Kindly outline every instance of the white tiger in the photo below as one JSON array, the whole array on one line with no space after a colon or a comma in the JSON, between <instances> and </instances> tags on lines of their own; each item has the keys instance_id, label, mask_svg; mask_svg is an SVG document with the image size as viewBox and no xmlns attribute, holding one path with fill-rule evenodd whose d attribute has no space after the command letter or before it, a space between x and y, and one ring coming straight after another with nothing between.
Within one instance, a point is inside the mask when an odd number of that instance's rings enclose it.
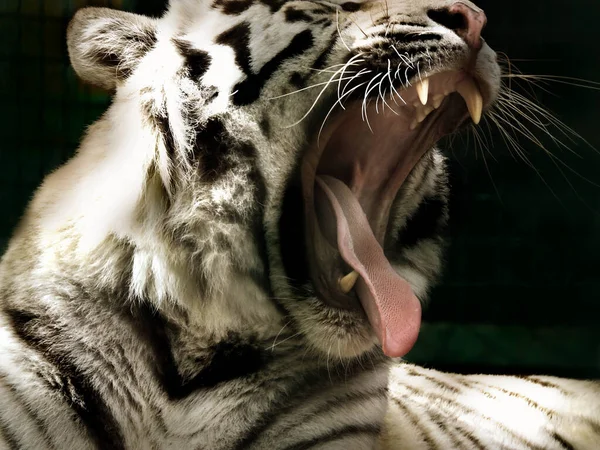
<instances>
[{"instance_id":1,"label":"white tiger","mask_svg":"<svg viewBox=\"0 0 600 450\"><path fill-rule=\"evenodd\" d=\"M447 181L444 160L434 143L467 122L477 123L498 97L501 73L494 53L480 37L487 19L482 10L466 0L310 1L260 0L172 0L164 17L155 19L95 7L79 11L69 27L68 44L72 65L83 80L115 92L113 106L89 130L75 158L47 177L29 206L0 264L0 449L342 449L522 448L545 449L598 448L600 433L600 391L597 383L539 377L460 376L431 371L399 362L418 338L422 304L441 267L442 232L447 218Z\"/></svg>"}]
</instances>

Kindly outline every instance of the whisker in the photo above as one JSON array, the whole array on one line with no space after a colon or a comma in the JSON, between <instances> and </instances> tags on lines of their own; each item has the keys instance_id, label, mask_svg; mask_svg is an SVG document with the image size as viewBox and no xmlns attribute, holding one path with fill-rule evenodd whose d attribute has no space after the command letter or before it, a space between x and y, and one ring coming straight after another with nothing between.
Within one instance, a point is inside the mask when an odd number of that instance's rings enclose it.
<instances>
[{"instance_id":1,"label":"whisker","mask_svg":"<svg viewBox=\"0 0 600 450\"><path fill-rule=\"evenodd\" d=\"M341 97L344 97L345 92L348 86L351 85L352 81L360 76L365 75L371 73L371 70L363 69L362 68L360 72L359 72L353 77L348 81L345 83L344 88L343 88L341 93ZM340 95L337 96L340 98Z\"/></svg>"},{"instance_id":2,"label":"whisker","mask_svg":"<svg viewBox=\"0 0 600 450\"><path fill-rule=\"evenodd\" d=\"M600 82L596 82L589 80L579 78L562 76L544 75L518 74L503 74L501 78L513 78L528 81L532 80L535 81L540 81L551 82L589 89L596 90L600 90Z\"/></svg>"},{"instance_id":3,"label":"whisker","mask_svg":"<svg viewBox=\"0 0 600 450\"><path fill-rule=\"evenodd\" d=\"M271 351L273 351L275 347L276 347L302 334L302 332L299 332L287 337L276 344L275 343L271 346L264 349L267 350L271 349Z\"/></svg>"},{"instance_id":4,"label":"whisker","mask_svg":"<svg viewBox=\"0 0 600 450\"><path fill-rule=\"evenodd\" d=\"M302 92L317 87L329 84L332 81L330 80L326 82L317 83L297 90L276 96L268 98L268 100L274 100L282 98ZM351 78L351 77L344 79L341 78L333 81L339 81L339 80L343 81L352 79Z\"/></svg>"},{"instance_id":5,"label":"whisker","mask_svg":"<svg viewBox=\"0 0 600 450\"><path fill-rule=\"evenodd\" d=\"M383 74L379 73L378 72L371 80L367 86L365 90L364 98L362 106L362 109L364 113L363 120L365 120L371 132L373 133L373 132L372 128L368 119L367 107L367 103L369 96L370 92L377 86L372 87L374 88L369 88L370 84L374 81L380 76Z\"/></svg>"},{"instance_id":6,"label":"whisker","mask_svg":"<svg viewBox=\"0 0 600 450\"><path fill-rule=\"evenodd\" d=\"M326 122L333 111L338 104L344 109L345 109L342 102L343 98L347 95L350 95L352 92L366 84L368 82L363 82L353 88L349 91L343 96L338 99L332 106L329 110L325 117L321 126L318 133L317 142L319 142L321 134L325 126Z\"/></svg>"},{"instance_id":7,"label":"whisker","mask_svg":"<svg viewBox=\"0 0 600 450\"><path fill-rule=\"evenodd\" d=\"M288 126L284 127L285 128L290 128L297 125L303 121L312 111L315 107L323 94L329 85L333 80L335 78L336 74L342 71L343 67L340 69L335 73L333 74L325 85L321 90L306 113L296 122Z\"/></svg>"},{"instance_id":8,"label":"whisker","mask_svg":"<svg viewBox=\"0 0 600 450\"><path fill-rule=\"evenodd\" d=\"M345 42L342 36L341 31L339 25L339 10L336 9L336 26L338 35L343 44L349 52L351 52L350 48L348 46Z\"/></svg>"}]
</instances>

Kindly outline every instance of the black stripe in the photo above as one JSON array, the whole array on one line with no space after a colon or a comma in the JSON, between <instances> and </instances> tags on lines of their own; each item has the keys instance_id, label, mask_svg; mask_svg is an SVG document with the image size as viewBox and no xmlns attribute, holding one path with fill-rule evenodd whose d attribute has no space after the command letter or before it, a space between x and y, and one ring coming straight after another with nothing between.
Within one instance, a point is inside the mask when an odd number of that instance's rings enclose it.
<instances>
[{"instance_id":1,"label":"black stripe","mask_svg":"<svg viewBox=\"0 0 600 450\"><path fill-rule=\"evenodd\" d=\"M256 3L254 0L215 0L211 6L215 9L220 9L224 14L231 15L240 15ZM274 13L280 10L285 4L287 0L259 0L261 4L269 7L271 13Z\"/></svg>"},{"instance_id":2,"label":"black stripe","mask_svg":"<svg viewBox=\"0 0 600 450\"><path fill-rule=\"evenodd\" d=\"M449 422L447 417L442 416L439 412L435 411L430 407L425 412L429 417L430 421L440 430L441 434L449 438L452 442L452 450L458 450L463 448L463 441L457 437L453 430L454 421Z\"/></svg>"},{"instance_id":3,"label":"black stripe","mask_svg":"<svg viewBox=\"0 0 600 450\"><path fill-rule=\"evenodd\" d=\"M249 104L257 100L263 87L273 74L286 60L295 58L300 55L313 46L314 42L313 36L311 30L305 30L294 37L288 46L262 67L259 73L255 76L248 76L247 79L236 85L237 92L234 95L233 102L239 106Z\"/></svg>"},{"instance_id":4,"label":"black stripe","mask_svg":"<svg viewBox=\"0 0 600 450\"><path fill-rule=\"evenodd\" d=\"M434 441L425 428L421 426L420 421L421 419L417 416L411 411L397 398L393 398L393 401L404 414L408 419L415 429L418 430L422 442L426 445L428 449L433 449L437 448Z\"/></svg>"},{"instance_id":5,"label":"black stripe","mask_svg":"<svg viewBox=\"0 0 600 450\"><path fill-rule=\"evenodd\" d=\"M321 69L325 67L328 57L331 53L335 47L338 37L336 33L333 33L326 47L322 53L317 57L312 65L312 69ZM290 84L299 89L301 89L307 86L307 82L312 73L307 73L303 75L298 72L293 72L290 77Z\"/></svg>"},{"instance_id":6,"label":"black stripe","mask_svg":"<svg viewBox=\"0 0 600 450\"><path fill-rule=\"evenodd\" d=\"M0 381L6 390L7 390L16 398L17 402L22 408L30 419L30 422L34 423L39 432L43 437L49 448L56 448L52 443L51 438L48 434L46 425L45 424L30 407L27 402L22 398L20 394L17 390L13 385L8 383L4 374L0 374Z\"/></svg>"},{"instance_id":7,"label":"black stripe","mask_svg":"<svg viewBox=\"0 0 600 450\"><path fill-rule=\"evenodd\" d=\"M170 160L174 162L176 158L176 150L175 141L171 126L168 117L165 112L165 115L156 117L158 127L160 131L167 154Z\"/></svg>"},{"instance_id":8,"label":"black stripe","mask_svg":"<svg viewBox=\"0 0 600 450\"><path fill-rule=\"evenodd\" d=\"M486 446L469 432L460 426L459 423L454 420L449 420L449 416L436 412L430 408L426 411L431 419L442 431L442 433L450 437L454 444L452 448L453 449L463 448L462 444L463 442L459 437L470 442L469 450L477 449L478 450L485 450Z\"/></svg>"},{"instance_id":9,"label":"black stripe","mask_svg":"<svg viewBox=\"0 0 600 450\"><path fill-rule=\"evenodd\" d=\"M299 420L304 420L305 416L307 420L313 420L323 416L336 410L342 410L349 407L353 404L359 404L365 402L372 403L373 400L380 400L387 403L387 396L388 390L386 386L369 391L351 392L345 395L329 399L324 403L317 403L312 410L305 412L301 415L294 410L298 405L294 404L289 406L282 411L279 411L279 417L290 413ZM276 429L277 434L284 434L295 425L290 425L282 429L281 427ZM305 402L309 402L308 398Z\"/></svg>"},{"instance_id":10,"label":"black stripe","mask_svg":"<svg viewBox=\"0 0 600 450\"><path fill-rule=\"evenodd\" d=\"M232 450L246 450L252 446L259 438L275 421L279 417L292 410L297 407L298 398L302 397L310 387L312 383L316 384L322 381L322 373L318 372L302 380L301 373L297 373L299 378L294 385L292 380L289 381L291 385L287 387L285 395L281 395L278 399L274 400L271 405L271 409L262 414L255 422L253 426L235 443L231 446Z\"/></svg>"},{"instance_id":11,"label":"black stripe","mask_svg":"<svg viewBox=\"0 0 600 450\"><path fill-rule=\"evenodd\" d=\"M250 36L251 32L249 23L243 22L217 36L216 40L216 44L227 45L233 48L236 62L240 67L246 76L252 75L250 64L250 52L249 48Z\"/></svg>"},{"instance_id":12,"label":"black stripe","mask_svg":"<svg viewBox=\"0 0 600 450\"><path fill-rule=\"evenodd\" d=\"M307 77L302 75L298 72L293 72L290 77L289 81L291 85L298 89L302 89L302 88L306 87L306 79Z\"/></svg>"},{"instance_id":13,"label":"black stripe","mask_svg":"<svg viewBox=\"0 0 600 450\"><path fill-rule=\"evenodd\" d=\"M210 347L207 351L206 359L198 358L194 361L198 366L202 366L200 373L190 380L168 387L170 398L181 399L200 389L209 389L226 382L247 377L263 369L268 359L268 354L258 344L247 339L243 340L235 335L230 337Z\"/></svg>"},{"instance_id":14,"label":"black stripe","mask_svg":"<svg viewBox=\"0 0 600 450\"><path fill-rule=\"evenodd\" d=\"M563 449L568 450L575 450L575 447L571 444L564 438L557 433L558 432L552 432L551 436Z\"/></svg>"},{"instance_id":15,"label":"black stripe","mask_svg":"<svg viewBox=\"0 0 600 450\"><path fill-rule=\"evenodd\" d=\"M278 418L289 414L293 414L299 403L306 403L308 396L317 397L320 395L320 389L325 380L331 380L331 373L335 371L335 366L328 369L316 370L309 373L305 373L298 371L295 375L296 379L290 379L287 386L282 385L281 390L283 391L280 396L271 403L270 409L266 411L256 420L252 426L235 444L231 446L231 450L247 450L276 422ZM345 377L352 376L353 370L357 373L364 372L364 368L358 363L352 367L348 367L345 373ZM373 354L370 355L375 357L373 363L384 362ZM330 389L330 385L326 383L325 389ZM355 397L359 398L363 395L361 392Z\"/></svg>"},{"instance_id":16,"label":"black stripe","mask_svg":"<svg viewBox=\"0 0 600 450\"><path fill-rule=\"evenodd\" d=\"M423 172L418 184L413 190L420 193L424 191L424 186L430 181L431 175L434 170L436 163L433 156L433 152L429 151L426 155L423 156L421 160L424 167Z\"/></svg>"},{"instance_id":17,"label":"black stripe","mask_svg":"<svg viewBox=\"0 0 600 450\"><path fill-rule=\"evenodd\" d=\"M313 25L323 25L324 27L329 25L331 22L330 18L324 17L313 22Z\"/></svg>"},{"instance_id":18,"label":"black stripe","mask_svg":"<svg viewBox=\"0 0 600 450\"><path fill-rule=\"evenodd\" d=\"M220 9L224 14L231 15L238 15L242 13L248 9L254 4L254 0L215 0L211 6L215 9Z\"/></svg>"},{"instance_id":19,"label":"black stripe","mask_svg":"<svg viewBox=\"0 0 600 450\"><path fill-rule=\"evenodd\" d=\"M507 389L492 385L476 382L473 383L477 384L482 385L484 389L493 389L498 391L510 397L516 398L525 402L531 407L545 413L547 415L551 418L552 416L552 410L542 406L534 400L518 392L511 391Z\"/></svg>"},{"instance_id":20,"label":"black stripe","mask_svg":"<svg viewBox=\"0 0 600 450\"><path fill-rule=\"evenodd\" d=\"M24 311L11 309L6 311L7 316L16 335L27 345L40 353L52 364L65 379L65 386L71 385L75 394L65 389L61 391L73 410L85 426L91 437L100 448L124 449L124 443L120 428L107 405L86 374L81 371L72 361L69 354L58 350L54 343L60 340L62 331L51 317L45 317Z\"/></svg>"},{"instance_id":21,"label":"black stripe","mask_svg":"<svg viewBox=\"0 0 600 450\"><path fill-rule=\"evenodd\" d=\"M259 123L259 126L264 135L268 140L271 136L271 132L272 132L269 114L264 114L261 119Z\"/></svg>"},{"instance_id":22,"label":"black stripe","mask_svg":"<svg viewBox=\"0 0 600 450\"><path fill-rule=\"evenodd\" d=\"M360 3L350 2L346 2L341 5L342 9L347 12L355 12L361 9L361 5Z\"/></svg>"},{"instance_id":23,"label":"black stripe","mask_svg":"<svg viewBox=\"0 0 600 450\"><path fill-rule=\"evenodd\" d=\"M209 54L205 51L194 48L190 42L183 40L173 38L173 42L182 56L186 59L186 67L190 76L194 80L199 80L205 73L208 69L212 60Z\"/></svg>"},{"instance_id":24,"label":"black stripe","mask_svg":"<svg viewBox=\"0 0 600 450\"><path fill-rule=\"evenodd\" d=\"M262 4L263 4L269 7L271 13L274 13L280 10L287 1L288 0L260 0Z\"/></svg>"},{"instance_id":25,"label":"black stripe","mask_svg":"<svg viewBox=\"0 0 600 450\"><path fill-rule=\"evenodd\" d=\"M0 443L7 443L9 450L17 450L21 449L17 436L11 431L7 423L4 422L3 418L0 412Z\"/></svg>"},{"instance_id":26,"label":"black stripe","mask_svg":"<svg viewBox=\"0 0 600 450\"><path fill-rule=\"evenodd\" d=\"M148 305L140 305L133 317L140 341L147 342L153 357L152 365L157 379L170 399L183 399L199 389L210 389L221 383L249 376L261 370L269 360L269 355L259 343L251 338L242 338L235 334L231 333L224 339L212 345L202 355L192 354L193 362L198 368L198 373L189 379L183 378L180 374L173 352L179 350L172 347L171 334L176 339L183 331L179 325L169 323L160 313L154 310ZM186 360L188 355L183 355Z\"/></svg>"},{"instance_id":27,"label":"black stripe","mask_svg":"<svg viewBox=\"0 0 600 450\"><path fill-rule=\"evenodd\" d=\"M421 240L437 237L443 232L444 228L445 217L447 213L447 206L446 201L439 197L429 197L422 200L417 210L407 220L405 225L399 232L397 238L398 244L404 248L415 247Z\"/></svg>"},{"instance_id":28,"label":"black stripe","mask_svg":"<svg viewBox=\"0 0 600 450\"><path fill-rule=\"evenodd\" d=\"M249 48L250 36L250 26L246 23L241 23L219 35L216 40L217 44L227 45L233 48L236 56L236 63L241 67L247 78L234 87L233 103L239 106L250 104L258 99L261 91L265 84L276 70L287 60L300 55L312 46L314 42L313 36L311 30L305 30L294 37L288 46L263 66L257 74L253 73L250 66L251 57Z\"/></svg>"},{"instance_id":29,"label":"black stripe","mask_svg":"<svg viewBox=\"0 0 600 450\"><path fill-rule=\"evenodd\" d=\"M486 447L474 436L454 421L448 424L448 415L442 416L441 413L433 412L430 407L428 412L432 421L450 435L456 446L462 446L462 442L457 437L454 432L464 439L468 440L471 444L470 448L481 450L485 450ZM420 373L409 366L406 369L408 374L415 377L422 377L444 389L448 389L454 394L459 394L461 391L457 388L428 375ZM462 380L458 383L468 388L473 389L473 387ZM449 426L453 427L450 429L447 427ZM398 402L401 400L395 400Z\"/></svg>"},{"instance_id":30,"label":"black stripe","mask_svg":"<svg viewBox=\"0 0 600 450\"><path fill-rule=\"evenodd\" d=\"M417 33L395 32L389 32L386 34L377 34L376 37L381 37L388 40L394 41L395 44L407 44L417 42L421 42L440 41L443 37L434 33Z\"/></svg>"},{"instance_id":31,"label":"black stripe","mask_svg":"<svg viewBox=\"0 0 600 450\"><path fill-rule=\"evenodd\" d=\"M322 69L325 67L328 57L334 49L336 43L338 39L337 33L333 33L328 42L326 47L323 52L319 55L313 64L313 69Z\"/></svg>"},{"instance_id":32,"label":"black stripe","mask_svg":"<svg viewBox=\"0 0 600 450\"><path fill-rule=\"evenodd\" d=\"M256 285L262 289L275 304L281 313L281 306L273 294L269 277L270 271L270 261L268 255L267 241L265 233L264 218L264 206L266 203L266 183L262 174L256 169L257 172L255 182L256 190L255 197L257 206L255 209L251 219L251 230L260 259L262 262L262 270L245 267L241 267L240 270L245 271L254 281Z\"/></svg>"},{"instance_id":33,"label":"black stripe","mask_svg":"<svg viewBox=\"0 0 600 450\"><path fill-rule=\"evenodd\" d=\"M196 132L195 149L195 154L201 162L200 169L203 181L213 183L223 177L229 172L238 168L243 169L242 164L248 164L252 165L256 160L257 156L257 151L254 145L249 141L242 141L231 136L221 119L212 117ZM247 186L251 189L254 186Z\"/></svg>"},{"instance_id":34,"label":"black stripe","mask_svg":"<svg viewBox=\"0 0 600 450\"><path fill-rule=\"evenodd\" d=\"M469 415L473 417L477 417L487 421L495 427L510 436L524 445L529 447L533 450L545 450L531 442L525 437L517 434L508 428L503 423L488 416L479 411L464 405L455 398L452 397L448 398L443 395L431 393L408 385L403 386L410 392L410 396L419 397L433 402L435 401L439 408L441 404L445 404L451 406L452 410L455 411L464 416ZM398 404L398 400L395 399Z\"/></svg>"},{"instance_id":35,"label":"black stripe","mask_svg":"<svg viewBox=\"0 0 600 450\"><path fill-rule=\"evenodd\" d=\"M303 292L305 284L310 282L305 240L305 230L304 209L298 205L303 205L303 195L302 188L299 181L299 167L290 178L288 185L285 190L282 201L281 212L278 227L280 238L280 252L284 269L292 287L299 292Z\"/></svg>"},{"instance_id":36,"label":"black stripe","mask_svg":"<svg viewBox=\"0 0 600 450\"><path fill-rule=\"evenodd\" d=\"M291 7L287 7L284 12L286 21L291 23L300 22L312 22L313 18L309 15L303 10Z\"/></svg>"},{"instance_id":37,"label":"black stripe","mask_svg":"<svg viewBox=\"0 0 600 450\"><path fill-rule=\"evenodd\" d=\"M175 142L168 115L165 111L156 114L153 110L153 106L151 102L146 102L141 105L142 111L148 122L161 136L168 157L171 162L174 162L176 157L176 149Z\"/></svg>"},{"instance_id":38,"label":"black stripe","mask_svg":"<svg viewBox=\"0 0 600 450\"><path fill-rule=\"evenodd\" d=\"M404 21L395 21L388 16L385 16L378 19L374 22L374 26L384 25L395 26L395 25L402 26L420 27L423 28L429 26L425 23L420 22Z\"/></svg>"},{"instance_id":39,"label":"black stripe","mask_svg":"<svg viewBox=\"0 0 600 450\"><path fill-rule=\"evenodd\" d=\"M466 430L455 422L454 428L459 434L461 436L469 441L471 445L470 449L482 450L486 450L486 446L477 438L471 433Z\"/></svg>"},{"instance_id":40,"label":"black stripe","mask_svg":"<svg viewBox=\"0 0 600 450\"><path fill-rule=\"evenodd\" d=\"M515 379L516 378L544 387L558 390L560 392L564 395L568 394L567 393L560 385L543 380L537 378L533 376L523 376L515 375Z\"/></svg>"},{"instance_id":41,"label":"black stripe","mask_svg":"<svg viewBox=\"0 0 600 450\"><path fill-rule=\"evenodd\" d=\"M367 434L372 435L378 435L381 430L381 424L364 424L362 425L348 425L331 431L323 435L299 442L291 446L285 447L285 450L306 450L311 448L343 439L351 436Z\"/></svg>"},{"instance_id":42,"label":"black stripe","mask_svg":"<svg viewBox=\"0 0 600 450\"><path fill-rule=\"evenodd\" d=\"M435 165L431 152L428 152L421 160L419 163L424 165L421 176L416 183L411 183L416 176L411 174L409 181L404 183L401 187L392 207L394 210L399 207L399 205L404 204L408 201L406 197L410 198L413 194L425 196L424 187L428 181ZM415 205L415 210L407 212L414 214L420 205L420 202ZM397 245L399 235L395 236L394 245Z\"/></svg>"},{"instance_id":43,"label":"black stripe","mask_svg":"<svg viewBox=\"0 0 600 450\"><path fill-rule=\"evenodd\" d=\"M406 370L407 373L412 376L425 379L426 380L442 389L456 394L460 393L460 389L452 385L427 374L421 373L409 367Z\"/></svg>"}]
</instances>

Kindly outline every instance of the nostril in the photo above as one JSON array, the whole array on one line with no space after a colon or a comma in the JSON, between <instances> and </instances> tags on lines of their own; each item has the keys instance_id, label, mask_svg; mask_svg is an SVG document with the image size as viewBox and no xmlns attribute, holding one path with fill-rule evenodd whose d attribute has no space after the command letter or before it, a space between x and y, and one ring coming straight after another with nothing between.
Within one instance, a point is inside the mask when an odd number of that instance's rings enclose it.
<instances>
[{"instance_id":1,"label":"nostril","mask_svg":"<svg viewBox=\"0 0 600 450\"><path fill-rule=\"evenodd\" d=\"M468 26L467 18L459 12L455 12L453 13L448 10L444 9L442 10L429 10L427 14L430 19L443 26L453 31L466 30Z\"/></svg>"},{"instance_id":2,"label":"nostril","mask_svg":"<svg viewBox=\"0 0 600 450\"><path fill-rule=\"evenodd\" d=\"M429 18L441 25L453 31L464 40L471 49L478 51L482 46L481 33L486 24L487 20L485 13L479 8L469 2L461 0L445 9L429 10L428 13Z\"/></svg>"}]
</instances>

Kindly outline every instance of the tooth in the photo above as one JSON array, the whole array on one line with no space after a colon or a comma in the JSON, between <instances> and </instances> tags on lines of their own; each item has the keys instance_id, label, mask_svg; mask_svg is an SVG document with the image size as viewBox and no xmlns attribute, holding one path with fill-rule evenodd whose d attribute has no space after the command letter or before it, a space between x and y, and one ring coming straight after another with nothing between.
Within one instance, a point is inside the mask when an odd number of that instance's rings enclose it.
<instances>
[{"instance_id":1,"label":"tooth","mask_svg":"<svg viewBox=\"0 0 600 450\"><path fill-rule=\"evenodd\" d=\"M423 80L422 80L415 85L415 88L417 92L420 101L421 101L422 105L426 105L427 104L429 88L429 79L427 78Z\"/></svg>"},{"instance_id":2,"label":"tooth","mask_svg":"<svg viewBox=\"0 0 600 450\"><path fill-rule=\"evenodd\" d=\"M458 84L456 88L459 94L462 96L466 103L471 117L473 121L476 125L480 122L482 114L483 104L483 99L481 94L473 79L467 78Z\"/></svg>"},{"instance_id":3,"label":"tooth","mask_svg":"<svg viewBox=\"0 0 600 450\"><path fill-rule=\"evenodd\" d=\"M445 97L444 95L437 95L433 97L433 106L435 109L439 108Z\"/></svg>"},{"instance_id":4,"label":"tooth","mask_svg":"<svg viewBox=\"0 0 600 450\"><path fill-rule=\"evenodd\" d=\"M416 120L418 119L413 119L413 120L410 125L409 129L412 131L416 129L419 124L420 123Z\"/></svg>"},{"instance_id":5,"label":"tooth","mask_svg":"<svg viewBox=\"0 0 600 450\"><path fill-rule=\"evenodd\" d=\"M426 106L419 109L417 111L416 119L418 123L424 122L425 118L435 109L431 106Z\"/></svg>"},{"instance_id":6,"label":"tooth","mask_svg":"<svg viewBox=\"0 0 600 450\"><path fill-rule=\"evenodd\" d=\"M356 271L352 271L352 272L345 276L339 279L339 286L342 292L345 294L349 293L352 290L358 279L359 275Z\"/></svg>"}]
</instances>

